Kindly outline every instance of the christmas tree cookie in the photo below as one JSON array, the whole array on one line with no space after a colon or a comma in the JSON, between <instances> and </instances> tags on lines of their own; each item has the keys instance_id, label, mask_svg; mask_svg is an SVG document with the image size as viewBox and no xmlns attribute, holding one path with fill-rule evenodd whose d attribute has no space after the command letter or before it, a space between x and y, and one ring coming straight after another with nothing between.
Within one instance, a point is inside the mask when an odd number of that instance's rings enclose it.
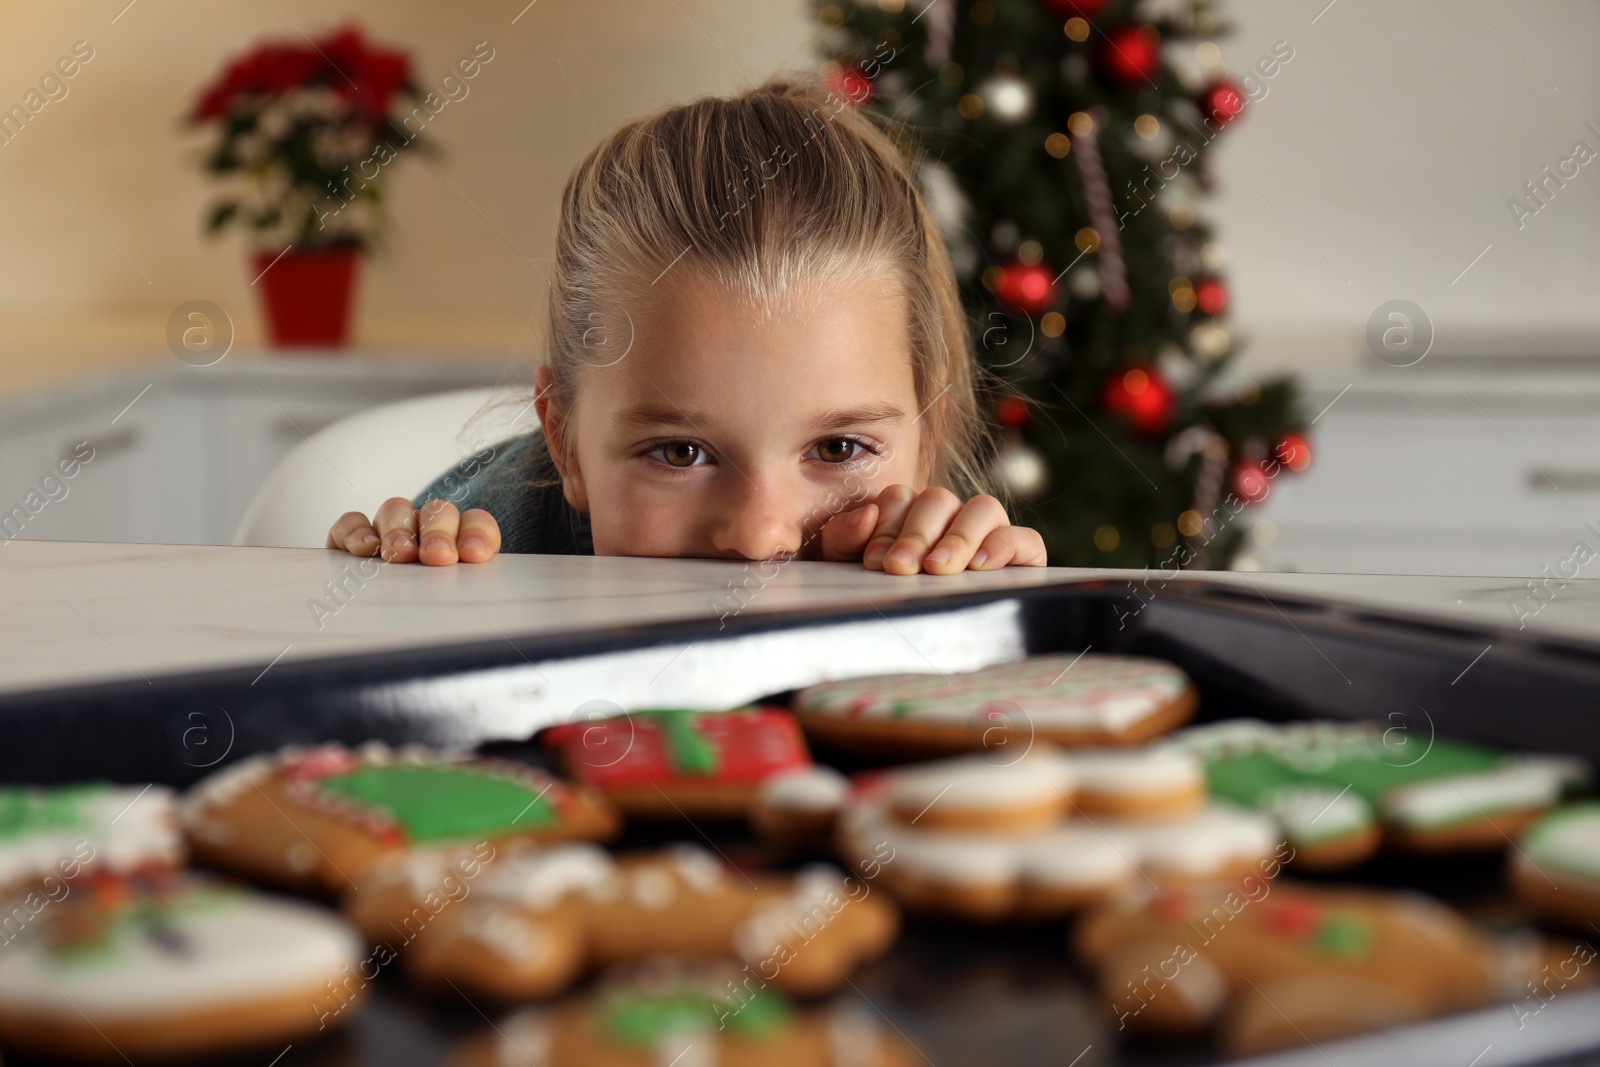
<instances>
[{"instance_id":1,"label":"christmas tree cookie","mask_svg":"<svg viewBox=\"0 0 1600 1067\"><path fill-rule=\"evenodd\" d=\"M565 724L545 730L539 739L559 750L571 777L600 791L627 814L647 817L736 818L747 814L762 782L775 775L809 767L812 763L794 716L782 709L761 707L715 712L669 709L641 710L597 722Z\"/></svg>"},{"instance_id":2,"label":"christmas tree cookie","mask_svg":"<svg viewBox=\"0 0 1600 1067\"><path fill-rule=\"evenodd\" d=\"M417 846L514 840L551 841L607 839L618 831L618 815L604 798L588 788L571 786L534 767L514 761L459 757L417 747L394 749L375 743L353 750L336 745L290 749L241 761L199 782L183 799L181 817L194 855L210 865L280 886L336 894L357 888L363 872L384 854Z\"/></svg>"},{"instance_id":3,"label":"christmas tree cookie","mask_svg":"<svg viewBox=\"0 0 1600 1067\"><path fill-rule=\"evenodd\" d=\"M1568 757L1509 754L1484 746L1404 734L1372 723L1297 722L1278 725L1252 720L1233 720L1182 730L1169 742L1203 757L1212 795L1266 812L1276 819L1295 850L1295 862L1308 869L1338 869L1365 861L1385 841L1399 848L1426 851L1494 849L1588 778L1586 762Z\"/></svg>"},{"instance_id":4,"label":"christmas tree cookie","mask_svg":"<svg viewBox=\"0 0 1600 1067\"><path fill-rule=\"evenodd\" d=\"M918 1054L868 1007L856 1000L834 1008L802 1009L775 990L750 981L737 967L718 961L665 957L608 973L594 994L551 1008L523 1009L458 1050L451 1067L502 1067L511 1063L533 1067L665 1067L669 1064L715 1064L719 1067L907 1067L922 1062Z\"/></svg>"},{"instance_id":5,"label":"christmas tree cookie","mask_svg":"<svg viewBox=\"0 0 1600 1067\"><path fill-rule=\"evenodd\" d=\"M1525 937L1493 941L1446 907L1420 895L1360 889L1316 889L1248 877L1232 887L1139 891L1085 917L1077 932L1077 954L1097 975L1101 992L1120 1029L1181 1035L1216 1029L1229 1057L1310 1043L1522 997L1550 962L1571 955L1572 948Z\"/></svg>"},{"instance_id":6,"label":"christmas tree cookie","mask_svg":"<svg viewBox=\"0 0 1600 1067\"><path fill-rule=\"evenodd\" d=\"M124 873L176 867L184 863L185 847L177 822L174 792L162 786L118 786L100 782L64 786L0 788L0 893L31 889L53 897L62 882L76 878L81 871Z\"/></svg>"},{"instance_id":7,"label":"christmas tree cookie","mask_svg":"<svg viewBox=\"0 0 1600 1067\"><path fill-rule=\"evenodd\" d=\"M276 1048L349 1020L364 983L345 982L363 957L363 946L353 929L334 912L304 903L266 896L182 872L132 877L84 877L61 900L51 902L0 955L0 1040L9 1046L57 1059L119 1064L180 1057L209 1057L264 1045Z\"/></svg>"},{"instance_id":8,"label":"christmas tree cookie","mask_svg":"<svg viewBox=\"0 0 1600 1067\"><path fill-rule=\"evenodd\" d=\"M1164 661L1132 656L1085 653L1037 656L961 674L896 674L825 682L802 690L794 699L795 710L809 738L842 751L895 758L952 753L1014 743L1021 747L1035 739L1066 745L1120 745L1140 743L1179 726L1193 714L1199 698L1184 672Z\"/></svg>"}]
</instances>

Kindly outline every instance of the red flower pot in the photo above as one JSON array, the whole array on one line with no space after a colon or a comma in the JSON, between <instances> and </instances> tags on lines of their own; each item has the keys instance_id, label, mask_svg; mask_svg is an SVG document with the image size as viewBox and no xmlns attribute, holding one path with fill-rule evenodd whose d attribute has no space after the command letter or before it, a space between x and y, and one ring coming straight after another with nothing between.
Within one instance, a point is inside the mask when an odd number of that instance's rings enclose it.
<instances>
[{"instance_id":1,"label":"red flower pot","mask_svg":"<svg viewBox=\"0 0 1600 1067\"><path fill-rule=\"evenodd\" d=\"M346 345L359 254L351 249L300 251L292 249L284 253L260 252L255 255L255 288L260 290L269 341L275 347L307 347L338 348Z\"/></svg>"}]
</instances>

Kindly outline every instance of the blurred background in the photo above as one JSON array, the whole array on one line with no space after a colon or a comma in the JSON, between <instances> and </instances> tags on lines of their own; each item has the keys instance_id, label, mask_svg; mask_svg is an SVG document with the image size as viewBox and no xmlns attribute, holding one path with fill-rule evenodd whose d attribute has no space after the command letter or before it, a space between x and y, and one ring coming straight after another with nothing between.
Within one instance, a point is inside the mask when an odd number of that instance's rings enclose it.
<instances>
[{"instance_id":1,"label":"blurred background","mask_svg":"<svg viewBox=\"0 0 1600 1067\"><path fill-rule=\"evenodd\" d=\"M1600 8L1579 0L10 0L0 5L0 522L5 536L176 543L232 543L252 500L279 461L354 411L415 396L530 382L560 190L592 144L627 118L784 72L818 76L857 105L916 122L939 174L923 176L950 235L983 357L1008 382L988 400L1005 433L996 472L1050 538L1052 564L1507 575L1549 581L1580 575L1600 547ZM402 150L372 186L381 189L385 221L364 229L351 203L344 249L357 259L355 274L295 274L292 218L253 231L248 201L209 237L204 230L236 174L207 168L237 113L192 118L231 63L263 46L347 48L379 78L402 59L420 99L427 152ZM344 343L269 328L264 300L321 299L350 282ZM1204 149L1146 206L1135 189L1186 138ZM421 489L437 468L351 505ZM412 115L419 102L396 87L390 115ZM370 159L372 142L345 145L349 160Z\"/></svg>"}]
</instances>

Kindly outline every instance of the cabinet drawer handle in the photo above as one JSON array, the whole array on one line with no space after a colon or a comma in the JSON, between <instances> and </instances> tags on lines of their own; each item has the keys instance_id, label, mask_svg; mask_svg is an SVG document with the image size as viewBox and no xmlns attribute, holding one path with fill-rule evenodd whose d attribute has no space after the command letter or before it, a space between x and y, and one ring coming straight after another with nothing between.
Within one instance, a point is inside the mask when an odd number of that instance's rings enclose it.
<instances>
[{"instance_id":1,"label":"cabinet drawer handle","mask_svg":"<svg viewBox=\"0 0 1600 1067\"><path fill-rule=\"evenodd\" d=\"M1542 468L1534 467L1527 472L1527 483L1530 488L1545 490L1600 491L1600 468Z\"/></svg>"},{"instance_id":2,"label":"cabinet drawer handle","mask_svg":"<svg viewBox=\"0 0 1600 1067\"><path fill-rule=\"evenodd\" d=\"M79 449L85 445L91 450L94 458L99 459L132 449L138 443L140 435L136 428L127 428L101 437L75 441L63 447L60 454L64 457L75 455Z\"/></svg>"}]
</instances>

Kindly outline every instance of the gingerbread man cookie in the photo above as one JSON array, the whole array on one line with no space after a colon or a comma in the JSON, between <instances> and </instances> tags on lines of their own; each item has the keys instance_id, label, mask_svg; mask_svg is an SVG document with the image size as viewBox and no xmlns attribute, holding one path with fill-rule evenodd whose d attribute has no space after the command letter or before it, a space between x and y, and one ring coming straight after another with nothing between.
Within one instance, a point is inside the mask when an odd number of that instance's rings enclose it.
<instances>
[{"instance_id":1,"label":"gingerbread man cookie","mask_svg":"<svg viewBox=\"0 0 1600 1067\"><path fill-rule=\"evenodd\" d=\"M1558 949L1526 938L1494 942L1445 906L1421 895L1361 889L1312 889L1250 876L1231 887L1137 891L1119 903L1087 915L1077 933L1077 953L1097 974L1103 996L1121 1028L1180 1034L1216 1029L1229 1055L1245 1055L1410 1022L1520 996Z\"/></svg>"},{"instance_id":2,"label":"gingerbread man cookie","mask_svg":"<svg viewBox=\"0 0 1600 1067\"><path fill-rule=\"evenodd\" d=\"M354 930L334 912L305 903L266 896L185 873L165 872L135 877L82 877L68 895L48 905L0 955L0 1042L44 1056L115 1064L181 1057L207 1057L301 1038L355 1014L317 1010L331 996L330 985L361 958L362 946ZM340 992L347 1004L360 990Z\"/></svg>"},{"instance_id":3,"label":"gingerbread man cookie","mask_svg":"<svg viewBox=\"0 0 1600 1067\"><path fill-rule=\"evenodd\" d=\"M838 845L844 858L912 908L978 920L1058 916L1146 881L1188 881L1229 877L1273 862L1280 838L1269 818L1233 806L1205 803L1201 767L1190 754L1165 748L1065 750L1039 745L1011 764L992 763L987 755L969 755L861 777L839 816Z\"/></svg>"},{"instance_id":4,"label":"gingerbread man cookie","mask_svg":"<svg viewBox=\"0 0 1600 1067\"><path fill-rule=\"evenodd\" d=\"M354 751L338 745L285 749L274 755L256 756L227 767L193 786L182 802L182 820L194 855L204 863L280 886L336 894L359 886L362 873L382 855L416 845L522 839L544 841L609 839L619 830L619 817L606 800L590 789L565 784L542 770L516 761L452 756L419 747L393 749L373 742Z\"/></svg>"},{"instance_id":5,"label":"gingerbread man cookie","mask_svg":"<svg viewBox=\"0 0 1600 1067\"><path fill-rule=\"evenodd\" d=\"M525 1008L498 1024L492 1032L469 1041L451 1060L452 1067L660 1067L670 1064L715 1064L719 1067L910 1067L922 1059L865 1004L854 1002L822 1009L798 1009L775 989L747 987L740 969L723 961L659 958L608 973L595 994L550 1008Z\"/></svg>"},{"instance_id":6,"label":"gingerbread man cookie","mask_svg":"<svg viewBox=\"0 0 1600 1067\"><path fill-rule=\"evenodd\" d=\"M1042 740L1065 745L1116 745L1141 743L1166 732L1190 719L1199 701L1194 686L1179 668L1162 661L1135 656L1083 653L1036 656L963 674L899 674L828 681L803 690L795 696L794 707L808 736L838 750L877 756L910 757L992 748L1002 733L1009 740Z\"/></svg>"},{"instance_id":7,"label":"gingerbread man cookie","mask_svg":"<svg viewBox=\"0 0 1600 1067\"><path fill-rule=\"evenodd\" d=\"M1488 748L1438 738L1416 737L1372 723L1299 722L1276 725L1254 720L1231 720L1183 730L1169 741L1203 757L1212 794L1273 815L1296 850L1296 862L1308 869L1338 869L1365 861L1385 840L1397 847L1423 851L1494 849L1589 776L1585 762L1570 757L1511 755Z\"/></svg>"},{"instance_id":8,"label":"gingerbread man cookie","mask_svg":"<svg viewBox=\"0 0 1600 1067\"><path fill-rule=\"evenodd\" d=\"M175 793L163 786L117 786L104 783L88 783L65 786L0 788L0 894L32 888L53 896L62 881L77 877L81 870L126 874L181 866L187 853L177 823Z\"/></svg>"},{"instance_id":9,"label":"gingerbread man cookie","mask_svg":"<svg viewBox=\"0 0 1600 1067\"><path fill-rule=\"evenodd\" d=\"M747 876L695 846L679 845L662 852L615 858L591 844L509 849L487 860L464 891L439 893L462 869L460 856L444 850L420 850L386 859L345 902L347 914L374 940L407 942L396 951L411 978L427 988L455 985L468 994L508 1001L543 998L564 990L590 969L664 953L726 956L739 960L761 981L793 993L817 994L839 987L857 966L886 952L898 929L897 909L859 880L823 866L804 869L795 877Z\"/></svg>"},{"instance_id":10,"label":"gingerbread man cookie","mask_svg":"<svg viewBox=\"0 0 1600 1067\"><path fill-rule=\"evenodd\" d=\"M569 723L542 731L539 740L560 750L569 776L602 792L627 815L648 817L741 818L747 814L762 782L773 775L808 768L812 763L797 723L789 711L762 707L719 712L666 709L643 710L591 723Z\"/></svg>"}]
</instances>

